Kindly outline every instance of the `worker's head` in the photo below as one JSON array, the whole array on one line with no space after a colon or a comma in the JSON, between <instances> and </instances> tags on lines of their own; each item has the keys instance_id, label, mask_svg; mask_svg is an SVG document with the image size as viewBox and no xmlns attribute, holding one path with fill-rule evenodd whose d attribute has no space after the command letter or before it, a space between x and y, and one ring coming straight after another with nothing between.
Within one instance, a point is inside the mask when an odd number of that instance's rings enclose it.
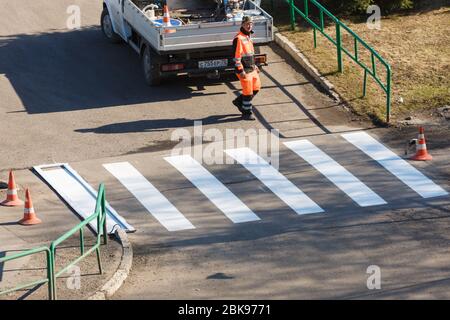
<instances>
[{"instance_id":1,"label":"worker's head","mask_svg":"<svg viewBox=\"0 0 450 320\"><path fill-rule=\"evenodd\" d=\"M244 16L242 20L242 26L247 32L251 32L253 28L253 20L251 16Z\"/></svg>"}]
</instances>

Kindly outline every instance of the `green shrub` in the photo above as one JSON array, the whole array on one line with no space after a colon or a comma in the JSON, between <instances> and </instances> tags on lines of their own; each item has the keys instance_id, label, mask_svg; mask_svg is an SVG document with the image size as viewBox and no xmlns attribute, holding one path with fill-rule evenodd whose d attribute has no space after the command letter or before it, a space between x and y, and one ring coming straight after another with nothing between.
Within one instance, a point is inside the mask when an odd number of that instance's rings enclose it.
<instances>
[{"instance_id":1,"label":"green shrub","mask_svg":"<svg viewBox=\"0 0 450 320\"><path fill-rule=\"evenodd\" d=\"M323 4L325 7L329 8L331 12L336 12L349 14L354 13L360 13L366 11L369 5L373 4L374 0L318 0L318 2Z\"/></svg>"},{"instance_id":2,"label":"green shrub","mask_svg":"<svg viewBox=\"0 0 450 320\"><path fill-rule=\"evenodd\" d=\"M414 4L414 0L375 0L375 3L380 7L383 12L389 12L398 10L403 9L409 9L413 8Z\"/></svg>"},{"instance_id":3,"label":"green shrub","mask_svg":"<svg viewBox=\"0 0 450 320\"><path fill-rule=\"evenodd\" d=\"M318 2L329 8L331 12L347 14L351 14L366 13L367 7L373 4L378 5L383 12L389 12L402 9L408 9L413 8L414 4L414 0L318 0Z\"/></svg>"}]
</instances>

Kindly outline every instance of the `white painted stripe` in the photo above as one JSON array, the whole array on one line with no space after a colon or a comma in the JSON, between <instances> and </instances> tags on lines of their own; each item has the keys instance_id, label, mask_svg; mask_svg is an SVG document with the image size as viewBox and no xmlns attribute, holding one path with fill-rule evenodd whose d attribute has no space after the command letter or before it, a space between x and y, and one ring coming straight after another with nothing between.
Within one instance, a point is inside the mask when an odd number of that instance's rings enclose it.
<instances>
[{"instance_id":1,"label":"white painted stripe","mask_svg":"<svg viewBox=\"0 0 450 320\"><path fill-rule=\"evenodd\" d=\"M16 189L10 190L8 188L7 193L7 195L17 195L17 190Z\"/></svg>"},{"instance_id":2,"label":"white painted stripe","mask_svg":"<svg viewBox=\"0 0 450 320\"><path fill-rule=\"evenodd\" d=\"M248 148L238 148L225 150L226 153L240 163L263 183L276 195L289 206L299 215L306 214L324 212L324 210L320 207L297 187L278 171L252 150Z\"/></svg>"},{"instance_id":3,"label":"white painted stripe","mask_svg":"<svg viewBox=\"0 0 450 320\"><path fill-rule=\"evenodd\" d=\"M162 194L136 169L128 162L104 164L102 165L123 184L137 199L167 230L172 231L191 229L195 228L174 205L172 205L166 197Z\"/></svg>"},{"instance_id":4,"label":"white painted stripe","mask_svg":"<svg viewBox=\"0 0 450 320\"><path fill-rule=\"evenodd\" d=\"M180 156L166 157L165 160L175 167L215 205L219 209L233 222L236 223L246 222L260 220L260 218L254 213L238 198L225 186L215 177L199 163L189 155L182 155Z\"/></svg>"},{"instance_id":5,"label":"white painted stripe","mask_svg":"<svg viewBox=\"0 0 450 320\"><path fill-rule=\"evenodd\" d=\"M284 144L296 153L320 172L357 203L362 207L386 204L386 202L378 195L342 166L309 141L306 140L284 142Z\"/></svg>"},{"instance_id":6,"label":"white painted stripe","mask_svg":"<svg viewBox=\"0 0 450 320\"><path fill-rule=\"evenodd\" d=\"M78 173L67 164L55 164L51 165L45 165L33 167L40 176L54 189L57 194L61 196L78 215L84 219L90 217L95 211L97 196L97 191L92 188ZM106 202L106 218L107 232L110 234L115 232L118 227L130 232L134 232L136 230ZM88 224L97 232L97 222L95 219Z\"/></svg>"},{"instance_id":7,"label":"white painted stripe","mask_svg":"<svg viewBox=\"0 0 450 320\"><path fill-rule=\"evenodd\" d=\"M411 165L368 134L364 132L355 132L357 133L343 134L342 136L351 143L382 165L386 169L424 198L428 198L440 196L449 195L446 191L425 176Z\"/></svg>"}]
</instances>

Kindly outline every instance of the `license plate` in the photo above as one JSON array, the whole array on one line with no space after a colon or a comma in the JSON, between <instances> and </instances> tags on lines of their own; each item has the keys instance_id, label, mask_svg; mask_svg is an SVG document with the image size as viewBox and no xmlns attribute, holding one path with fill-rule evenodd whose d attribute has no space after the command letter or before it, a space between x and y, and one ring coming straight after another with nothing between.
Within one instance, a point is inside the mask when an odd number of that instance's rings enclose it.
<instances>
[{"instance_id":1,"label":"license plate","mask_svg":"<svg viewBox=\"0 0 450 320\"><path fill-rule=\"evenodd\" d=\"M228 64L228 59L221 59L219 60L215 60L199 61L199 68L204 69L211 68L226 67Z\"/></svg>"}]
</instances>

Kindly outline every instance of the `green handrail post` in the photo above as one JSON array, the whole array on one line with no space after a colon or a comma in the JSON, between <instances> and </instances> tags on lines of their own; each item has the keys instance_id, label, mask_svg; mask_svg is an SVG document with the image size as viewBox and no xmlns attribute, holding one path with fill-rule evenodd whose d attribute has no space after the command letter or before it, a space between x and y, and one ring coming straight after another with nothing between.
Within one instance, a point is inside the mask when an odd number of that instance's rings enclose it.
<instances>
[{"instance_id":1,"label":"green handrail post","mask_svg":"<svg viewBox=\"0 0 450 320\"><path fill-rule=\"evenodd\" d=\"M391 70L391 68L388 64L387 69L387 81L386 90L387 98L386 107L387 109L386 120L388 124L390 121L391 103L391 79L392 75Z\"/></svg>"},{"instance_id":2,"label":"green handrail post","mask_svg":"<svg viewBox=\"0 0 450 320\"><path fill-rule=\"evenodd\" d=\"M375 59L373 52L371 56L372 64L373 75L376 77L377 73Z\"/></svg>"},{"instance_id":3,"label":"green handrail post","mask_svg":"<svg viewBox=\"0 0 450 320\"><path fill-rule=\"evenodd\" d=\"M107 244L107 237L106 212L106 208L105 191L104 186L102 183L99 187L99 189L96 207L96 212L97 210L99 211L99 215L97 217L97 225L100 226L97 231L100 236L102 236L104 245L105 244Z\"/></svg>"},{"instance_id":4,"label":"green handrail post","mask_svg":"<svg viewBox=\"0 0 450 320\"><path fill-rule=\"evenodd\" d=\"M97 228L98 236L97 240L100 245L102 238L105 245L107 242L107 238L106 215L106 204L105 195L104 184L99 185L99 189L97 201L96 210L99 214L97 217ZM104 273L103 271L99 247L99 245L96 249L97 260L100 274Z\"/></svg>"},{"instance_id":5,"label":"green handrail post","mask_svg":"<svg viewBox=\"0 0 450 320\"><path fill-rule=\"evenodd\" d=\"M338 71L339 73L343 73L342 51L342 47L341 28L340 23L336 21L336 33L337 51L337 55Z\"/></svg>"},{"instance_id":6,"label":"green handrail post","mask_svg":"<svg viewBox=\"0 0 450 320\"><path fill-rule=\"evenodd\" d=\"M56 247L53 242L50 246L51 262L52 276L53 292L52 294L53 300L57 300L57 291L56 274L56 270L55 253Z\"/></svg>"},{"instance_id":7,"label":"green handrail post","mask_svg":"<svg viewBox=\"0 0 450 320\"><path fill-rule=\"evenodd\" d=\"M304 0L304 12L307 18L309 15L309 11L308 4L309 0Z\"/></svg>"},{"instance_id":8,"label":"green handrail post","mask_svg":"<svg viewBox=\"0 0 450 320\"><path fill-rule=\"evenodd\" d=\"M368 70L364 69L364 74L363 89L363 97L367 96L366 95L366 91L367 79L367 71Z\"/></svg>"},{"instance_id":9,"label":"green handrail post","mask_svg":"<svg viewBox=\"0 0 450 320\"><path fill-rule=\"evenodd\" d=\"M294 0L288 0L290 5L290 14L291 30L294 31L295 29L295 24L296 20L295 16L295 12L294 5L295 7Z\"/></svg>"},{"instance_id":10,"label":"green handrail post","mask_svg":"<svg viewBox=\"0 0 450 320\"><path fill-rule=\"evenodd\" d=\"M103 231L103 235L104 245L106 245L108 241L107 227L106 220L107 213L106 206L106 197L104 187L103 185L102 198L102 219Z\"/></svg>"},{"instance_id":11,"label":"green handrail post","mask_svg":"<svg viewBox=\"0 0 450 320\"><path fill-rule=\"evenodd\" d=\"M49 300L55 300L54 293L55 289L54 288L53 276L54 272L53 266L52 257L50 250L49 249L46 253L47 267L47 276L49 281L48 284L48 292Z\"/></svg>"},{"instance_id":12,"label":"green handrail post","mask_svg":"<svg viewBox=\"0 0 450 320\"><path fill-rule=\"evenodd\" d=\"M317 48L317 40L316 29L317 28L313 27L313 32L314 44L314 48Z\"/></svg>"}]
</instances>

